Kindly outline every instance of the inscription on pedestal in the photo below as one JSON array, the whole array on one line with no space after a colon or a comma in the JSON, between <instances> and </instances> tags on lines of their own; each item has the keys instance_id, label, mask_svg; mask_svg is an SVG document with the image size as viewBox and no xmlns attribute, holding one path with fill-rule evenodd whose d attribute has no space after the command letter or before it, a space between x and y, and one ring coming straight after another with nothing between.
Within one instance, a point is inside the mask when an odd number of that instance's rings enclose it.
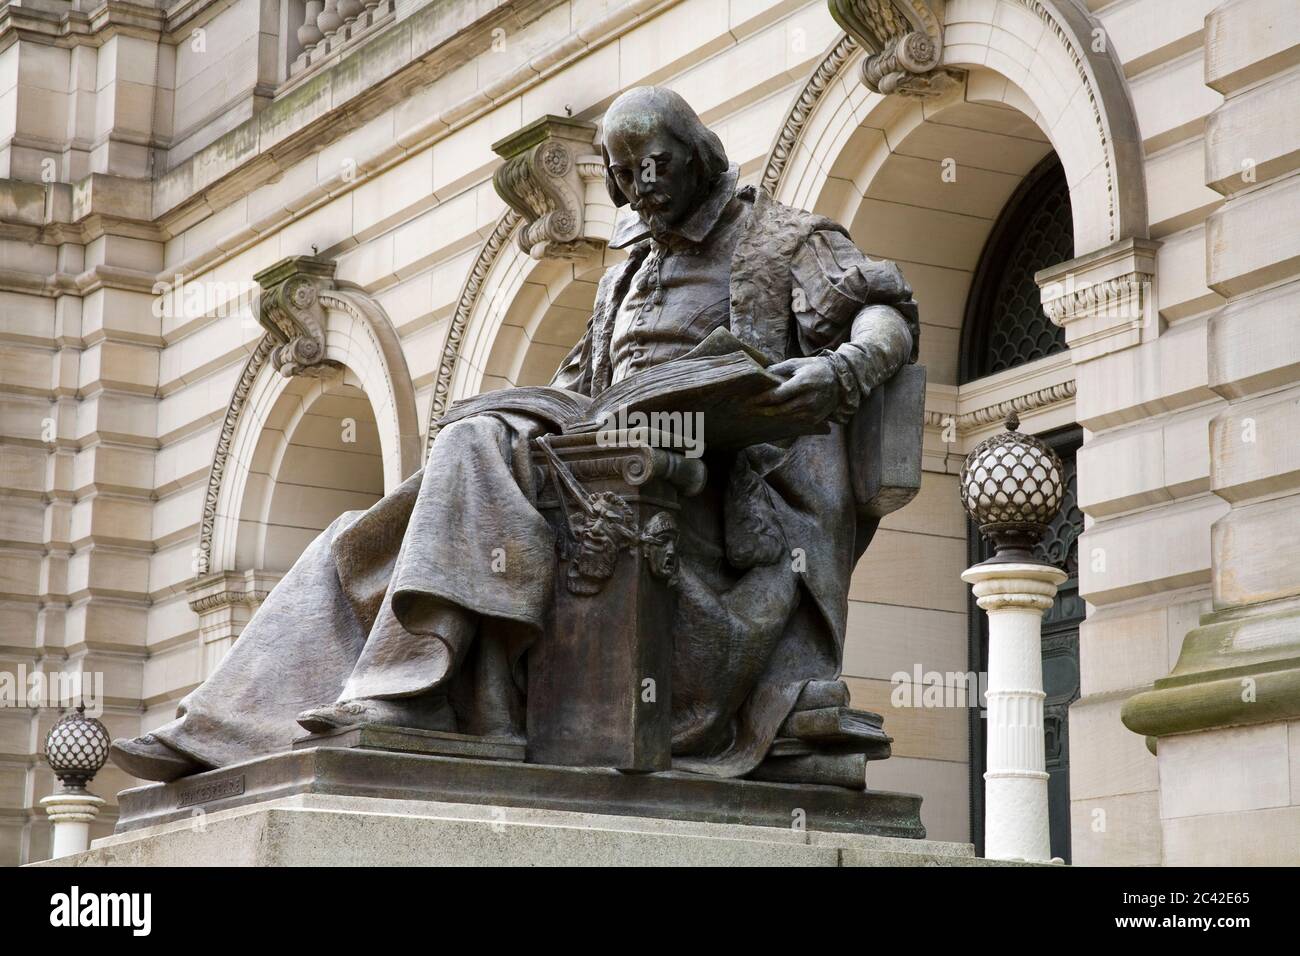
<instances>
[{"instance_id":1,"label":"inscription on pedestal","mask_svg":"<svg viewBox=\"0 0 1300 956\"><path fill-rule=\"evenodd\" d=\"M183 790L178 796L177 807L184 808L244 794L245 780L243 774L198 785Z\"/></svg>"}]
</instances>

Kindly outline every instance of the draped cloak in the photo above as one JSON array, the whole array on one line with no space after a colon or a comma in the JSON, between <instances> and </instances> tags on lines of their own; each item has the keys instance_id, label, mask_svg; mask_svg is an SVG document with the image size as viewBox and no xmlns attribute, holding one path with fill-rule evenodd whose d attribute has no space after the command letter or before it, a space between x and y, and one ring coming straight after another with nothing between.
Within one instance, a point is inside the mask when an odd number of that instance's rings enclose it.
<instances>
[{"instance_id":1,"label":"draped cloak","mask_svg":"<svg viewBox=\"0 0 1300 956\"><path fill-rule=\"evenodd\" d=\"M711 479L700 497L684 500L673 675L674 768L723 776L744 776L760 762L807 681L840 676L852 569L873 535L877 522L858 518L850 482L847 420L868 390L916 355L920 332L910 290L893 264L865 258L833 221L777 203L752 186L735 192L735 165L716 187L723 199L744 202L746 216L731 262L728 328L772 360L823 353L833 363L844 394L827 434L803 436L782 446L760 445L724 459L706 455ZM439 431L426 466L366 511L344 513L316 538L267 597L214 673L180 703L177 719L153 732L165 743L208 765L221 766L284 749L303 732L294 719L301 711L337 700L434 696L471 681L466 662L486 635L506 648L521 691L527 649L542 633L556 574L555 533L537 509L529 444L544 426L522 414L496 413L460 420ZM633 245L626 260L605 272L586 332L561 365L553 383L594 396L612 383L611 342L617 310L653 244L626 222L611 245ZM450 639L412 629L437 604L473 612L477 633ZM698 240L707 248L710 223L697 217Z\"/></svg>"}]
</instances>

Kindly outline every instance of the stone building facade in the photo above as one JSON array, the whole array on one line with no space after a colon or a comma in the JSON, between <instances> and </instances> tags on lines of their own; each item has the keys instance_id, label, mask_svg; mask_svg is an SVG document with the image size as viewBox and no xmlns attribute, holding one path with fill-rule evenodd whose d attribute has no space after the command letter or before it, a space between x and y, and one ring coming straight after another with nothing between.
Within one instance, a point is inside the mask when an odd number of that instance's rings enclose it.
<instances>
[{"instance_id":1,"label":"stone building facade","mask_svg":"<svg viewBox=\"0 0 1300 956\"><path fill-rule=\"evenodd\" d=\"M1300 862L1300 500L1300 13L1291 0L333 0L22 0L0 11L0 676L102 674L102 717L114 736L131 736L171 719L177 702L213 669L265 595L317 532L344 510L366 507L422 465L432 425L453 400L502 385L544 383L586 323L600 272L623 254L605 247L614 219L595 142L605 106L631 85L664 84L682 93L721 136L744 181L843 222L867 253L899 261L922 309L921 361L929 368L924 488L916 501L888 519L854 577L845 672L856 705L884 713L896 756L869 768L869 786L920 792L932 838L980 841L980 712L958 692L983 655L981 622L958 575L978 557L955 487L962 457L1012 410L1072 461L1072 501L1048 545L1072 576L1046 625L1047 743L1053 774L1054 847L1078 865ZM50 830L38 802L55 784L39 754L56 709L11 696L0 710L0 863L15 864L48 856ZM92 788L106 798L134 782L109 766ZM111 798L96 831L113 827Z\"/></svg>"}]
</instances>

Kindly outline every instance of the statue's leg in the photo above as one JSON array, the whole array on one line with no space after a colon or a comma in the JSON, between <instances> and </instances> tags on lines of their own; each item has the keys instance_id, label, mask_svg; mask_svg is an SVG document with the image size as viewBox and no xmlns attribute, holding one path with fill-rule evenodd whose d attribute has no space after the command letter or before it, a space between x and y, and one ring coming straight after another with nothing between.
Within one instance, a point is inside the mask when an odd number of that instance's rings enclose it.
<instances>
[{"instance_id":1,"label":"statue's leg","mask_svg":"<svg viewBox=\"0 0 1300 956\"><path fill-rule=\"evenodd\" d=\"M678 606L673 628L676 641L673 669L673 751L675 755L709 753L726 745L731 734L731 719L751 691L780 638L798 598L798 578L785 560L750 570L733 586L722 592L684 561L679 581Z\"/></svg>"},{"instance_id":2,"label":"statue's leg","mask_svg":"<svg viewBox=\"0 0 1300 956\"><path fill-rule=\"evenodd\" d=\"M531 418L494 415L462 420L442 431L435 442L397 562L365 646L336 702L300 714L299 724L315 732L348 724L371 722L493 736L522 734L523 698L511 670L542 620L549 595L554 562L554 534L536 508L528 443L541 429Z\"/></svg>"},{"instance_id":3,"label":"statue's leg","mask_svg":"<svg viewBox=\"0 0 1300 956\"><path fill-rule=\"evenodd\" d=\"M489 626L482 629L474 646L452 689L450 696L461 733L488 737L508 737L522 740L524 735L524 696L512 673L509 637L501 633L499 628Z\"/></svg>"},{"instance_id":4,"label":"statue's leg","mask_svg":"<svg viewBox=\"0 0 1300 956\"><path fill-rule=\"evenodd\" d=\"M294 719L304 707L336 697L366 640L366 623L358 619L355 606L341 586L332 547L338 535L362 517L357 512L341 516L313 542L263 602L219 666L204 683L181 702L176 720L139 737L114 742L113 761L137 778L169 781L214 766L223 766L289 747L293 738L301 733ZM375 508L394 508L398 503L391 496Z\"/></svg>"}]
</instances>

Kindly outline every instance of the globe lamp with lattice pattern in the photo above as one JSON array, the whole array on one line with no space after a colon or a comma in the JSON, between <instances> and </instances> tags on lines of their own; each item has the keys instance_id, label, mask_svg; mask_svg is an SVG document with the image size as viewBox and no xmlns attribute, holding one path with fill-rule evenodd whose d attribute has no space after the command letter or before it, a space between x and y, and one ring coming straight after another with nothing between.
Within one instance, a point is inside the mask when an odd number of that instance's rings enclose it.
<instances>
[{"instance_id":1,"label":"globe lamp with lattice pattern","mask_svg":"<svg viewBox=\"0 0 1300 956\"><path fill-rule=\"evenodd\" d=\"M51 728L46 737L45 750L48 763L66 791L82 791L107 760L111 741L105 726L98 719L86 717L84 703L74 711L60 718Z\"/></svg>"},{"instance_id":2,"label":"globe lamp with lattice pattern","mask_svg":"<svg viewBox=\"0 0 1300 956\"><path fill-rule=\"evenodd\" d=\"M1018 416L1013 411L1006 421L1006 430L983 441L972 450L963 464L959 482L963 506L977 525L981 534L994 544L996 552L990 563L1018 562L1043 563L1032 553L1060 510L1066 491L1065 469L1057 453L1033 436L1020 433Z\"/></svg>"}]
</instances>

